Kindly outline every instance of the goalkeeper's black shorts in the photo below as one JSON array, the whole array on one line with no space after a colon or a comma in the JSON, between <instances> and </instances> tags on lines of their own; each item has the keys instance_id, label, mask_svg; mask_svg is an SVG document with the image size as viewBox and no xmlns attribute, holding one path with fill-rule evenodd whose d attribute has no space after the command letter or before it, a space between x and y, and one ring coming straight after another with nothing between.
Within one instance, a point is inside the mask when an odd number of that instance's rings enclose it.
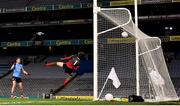
<instances>
[{"instance_id":1,"label":"goalkeeper's black shorts","mask_svg":"<svg viewBox=\"0 0 180 106\"><path fill-rule=\"evenodd\" d=\"M21 83L22 81L22 79L18 77L14 77L13 75L12 81L16 81L16 83Z\"/></svg>"},{"instance_id":2,"label":"goalkeeper's black shorts","mask_svg":"<svg viewBox=\"0 0 180 106\"><path fill-rule=\"evenodd\" d=\"M63 68L65 71L63 72L70 74L75 70L69 68L66 64L63 64Z\"/></svg>"}]
</instances>

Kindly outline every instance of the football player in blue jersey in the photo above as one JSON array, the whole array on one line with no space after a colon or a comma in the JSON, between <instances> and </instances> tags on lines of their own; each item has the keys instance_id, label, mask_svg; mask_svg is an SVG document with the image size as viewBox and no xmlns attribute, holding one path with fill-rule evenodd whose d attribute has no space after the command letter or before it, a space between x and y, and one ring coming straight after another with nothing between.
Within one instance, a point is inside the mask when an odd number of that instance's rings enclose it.
<instances>
[{"instance_id":1,"label":"football player in blue jersey","mask_svg":"<svg viewBox=\"0 0 180 106\"><path fill-rule=\"evenodd\" d=\"M17 84L19 85L19 89L21 94L21 98L24 98L23 91L23 85L21 77L22 79L22 73L26 75L31 75L26 71L25 71L22 64L20 63L22 62L21 58L18 57L15 62L11 67L10 69L13 70L12 86L11 91L11 98L16 98L16 96L14 96L14 92Z\"/></svg>"}]
</instances>

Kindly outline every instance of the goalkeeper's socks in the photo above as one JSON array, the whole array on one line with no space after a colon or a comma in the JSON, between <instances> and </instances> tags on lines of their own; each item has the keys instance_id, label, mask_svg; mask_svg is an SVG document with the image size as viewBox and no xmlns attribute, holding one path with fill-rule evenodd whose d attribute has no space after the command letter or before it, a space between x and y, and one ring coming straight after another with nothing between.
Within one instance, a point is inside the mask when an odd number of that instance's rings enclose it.
<instances>
[{"instance_id":1,"label":"goalkeeper's socks","mask_svg":"<svg viewBox=\"0 0 180 106\"><path fill-rule=\"evenodd\" d=\"M57 65L56 64L56 62L53 62L45 64L46 67L49 67Z\"/></svg>"}]
</instances>

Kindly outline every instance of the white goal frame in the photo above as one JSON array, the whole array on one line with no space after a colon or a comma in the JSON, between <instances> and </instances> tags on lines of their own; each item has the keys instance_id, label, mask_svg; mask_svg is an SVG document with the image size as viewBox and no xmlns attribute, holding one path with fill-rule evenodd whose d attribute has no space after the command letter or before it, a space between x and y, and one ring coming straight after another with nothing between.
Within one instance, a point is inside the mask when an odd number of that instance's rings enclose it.
<instances>
[{"instance_id":1,"label":"white goal frame","mask_svg":"<svg viewBox=\"0 0 180 106\"><path fill-rule=\"evenodd\" d=\"M100 11L100 7L98 7L98 5L97 0L93 0L93 39L94 45L93 50L93 54L94 58L93 56L94 64L93 63L94 68L93 66L94 71L93 71L94 73L93 78L94 76L93 81L94 79L93 83L94 85L93 84L94 88L93 86L94 89L93 90L94 100L97 100L98 98L98 91L97 93L98 89L98 40L97 42L98 38L98 30L97 32L98 22L97 24L98 20L98 11ZM140 93L139 74L139 62L138 41L140 40L136 39L135 43L136 51L136 95L139 95ZM137 4L137 0L134 0L135 17L135 24L137 28L138 25L138 19ZM117 28L121 26L118 26L116 27L108 30L112 30ZM124 8L122 9L126 9L129 13L130 11L128 9ZM129 21L131 20L131 16L129 20ZM137 33L136 29L135 32L136 33ZM125 25L120 25L123 26Z\"/></svg>"},{"instance_id":2,"label":"white goal frame","mask_svg":"<svg viewBox=\"0 0 180 106\"><path fill-rule=\"evenodd\" d=\"M94 97L94 100L98 100L98 77L97 79L98 73L98 40L97 42L98 38L98 35L103 34L105 32L112 31L110 30L116 29L127 24L131 21L131 17L130 17L128 22L124 24L120 25L102 32L98 33L97 29L98 25L97 23L98 21L98 11L100 11L100 9L103 10L110 10L114 8L105 8L101 9L99 6L98 8L96 3L98 2L94 3L93 12L94 16L93 14L93 28L94 32L93 33L94 49L94 65L93 63L94 67L94 73L93 78L94 76L93 80L94 79L93 83L94 85L93 93ZM136 95L139 95L140 93L139 77L139 60L138 43L139 39L136 39L136 43L135 41L136 45L135 44L136 48ZM117 9L121 9L126 10L130 13L128 14L131 14L129 10L125 8L115 8Z\"/></svg>"}]
</instances>

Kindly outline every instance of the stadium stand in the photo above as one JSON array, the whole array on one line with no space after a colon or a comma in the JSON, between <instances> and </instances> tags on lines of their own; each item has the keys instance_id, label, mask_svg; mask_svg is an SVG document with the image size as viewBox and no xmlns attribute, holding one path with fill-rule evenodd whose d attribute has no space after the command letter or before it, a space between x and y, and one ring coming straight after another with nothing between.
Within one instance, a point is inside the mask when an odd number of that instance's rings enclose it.
<instances>
[{"instance_id":1,"label":"stadium stand","mask_svg":"<svg viewBox=\"0 0 180 106\"><path fill-rule=\"evenodd\" d=\"M180 60L172 60L169 66L169 68L171 76L172 77L177 78L175 77L180 77L180 70L179 72L180 66Z\"/></svg>"},{"instance_id":2,"label":"stadium stand","mask_svg":"<svg viewBox=\"0 0 180 106\"><path fill-rule=\"evenodd\" d=\"M180 66L180 60L176 59L173 59L169 64L168 62L170 76L172 80L175 87L176 91L178 95L179 97L180 95L180 82L179 84L180 80L180 70L179 72Z\"/></svg>"},{"instance_id":3,"label":"stadium stand","mask_svg":"<svg viewBox=\"0 0 180 106\"><path fill-rule=\"evenodd\" d=\"M0 7L3 8L24 8L26 4L29 0L1 0L0 3Z\"/></svg>"},{"instance_id":4,"label":"stadium stand","mask_svg":"<svg viewBox=\"0 0 180 106\"><path fill-rule=\"evenodd\" d=\"M59 4L63 4L76 3L91 3L94 1L90 0L31 0L33 1L29 3L29 5L33 5L37 6L42 5L50 5Z\"/></svg>"},{"instance_id":5,"label":"stadium stand","mask_svg":"<svg viewBox=\"0 0 180 106\"><path fill-rule=\"evenodd\" d=\"M24 8L26 6L30 6L28 5L33 6L48 5L62 4L75 3L92 3L92 0L0 0L0 7L3 8Z\"/></svg>"}]
</instances>

